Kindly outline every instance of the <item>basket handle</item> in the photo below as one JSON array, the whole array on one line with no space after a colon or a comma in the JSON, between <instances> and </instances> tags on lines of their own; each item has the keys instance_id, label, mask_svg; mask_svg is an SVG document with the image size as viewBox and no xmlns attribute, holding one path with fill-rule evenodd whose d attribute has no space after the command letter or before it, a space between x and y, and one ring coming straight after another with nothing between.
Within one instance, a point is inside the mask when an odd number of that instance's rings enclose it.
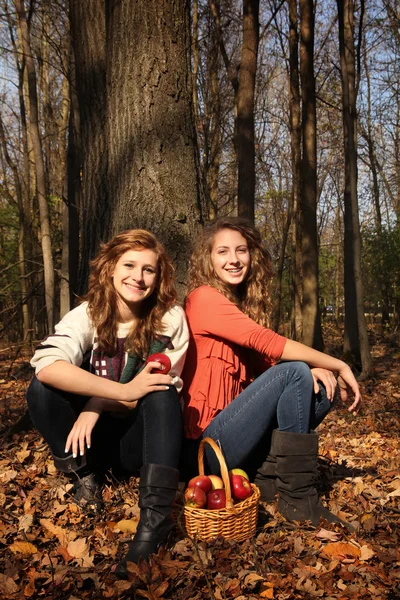
<instances>
[{"instance_id":1,"label":"basket handle","mask_svg":"<svg viewBox=\"0 0 400 600\"><path fill-rule=\"evenodd\" d=\"M200 475L204 475L204 460L205 444L209 444L214 451L218 460L220 466L221 476L224 484L226 495L226 508L232 508L234 504L232 498L229 474L228 471L225 460L221 451L221 450L217 444L213 439L209 437L204 437L201 441L198 452L198 469Z\"/></svg>"}]
</instances>

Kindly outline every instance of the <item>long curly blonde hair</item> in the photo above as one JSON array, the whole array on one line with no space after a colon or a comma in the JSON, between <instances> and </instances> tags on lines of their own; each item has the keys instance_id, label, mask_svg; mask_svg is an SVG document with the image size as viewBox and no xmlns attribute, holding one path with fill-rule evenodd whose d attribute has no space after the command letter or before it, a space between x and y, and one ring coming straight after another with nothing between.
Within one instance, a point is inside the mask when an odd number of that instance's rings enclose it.
<instances>
[{"instance_id":1,"label":"long curly blonde hair","mask_svg":"<svg viewBox=\"0 0 400 600\"><path fill-rule=\"evenodd\" d=\"M240 310L259 324L265 327L269 326L271 310L271 301L269 293L269 288L273 274L271 259L269 253L264 245L260 234L248 220L238 217L225 217L211 223L205 227L197 242L189 264L188 279L188 294L199 286L206 285L214 287L240 308ZM247 241L251 259L250 269L244 282L235 288L224 283L215 273L211 259L211 253L216 234L223 229L230 229L239 232Z\"/></svg>"},{"instance_id":2,"label":"long curly blonde hair","mask_svg":"<svg viewBox=\"0 0 400 600\"><path fill-rule=\"evenodd\" d=\"M177 296L174 284L174 268L164 248L154 235L144 229L132 229L120 233L108 242L102 244L97 255L91 263L91 270L89 278L88 292L84 298L88 303L88 312L97 332L99 349L112 357L117 348L117 294L113 284L112 275L116 264L121 256L129 250L152 250L157 254L158 268L158 274L156 287L153 293L142 303L140 316L127 337L125 344L126 350L137 354L142 358L146 357L151 343L156 333L162 333L162 316L175 304Z\"/></svg>"}]
</instances>

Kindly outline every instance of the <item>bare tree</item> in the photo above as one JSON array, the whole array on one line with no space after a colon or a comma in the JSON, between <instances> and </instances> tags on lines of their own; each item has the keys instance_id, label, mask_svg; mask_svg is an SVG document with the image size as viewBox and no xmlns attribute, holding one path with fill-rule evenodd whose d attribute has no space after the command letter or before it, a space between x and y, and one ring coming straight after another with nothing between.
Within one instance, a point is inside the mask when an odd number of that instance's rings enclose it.
<instances>
[{"instance_id":1,"label":"bare tree","mask_svg":"<svg viewBox=\"0 0 400 600\"><path fill-rule=\"evenodd\" d=\"M37 91L36 71L32 53L29 26L23 0L15 0L21 34L21 41L28 78L30 117L30 132L32 141L35 163L36 181L40 218L40 227L44 269L45 294L48 326L49 331L53 330L54 320L55 281L54 272L54 265L52 252L49 208L47 198L45 169L39 123L39 111Z\"/></svg>"},{"instance_id":2,"label":"bare tree","mask_svg":"<svg viewBox=\"0 0 400 600\"><path fill-rule=\"evenodd\" d=\"M323 347L319 305L318 280L318 253L316 220L317 202L317 190L316 105L314 66L314 7L313 0L300 0L300 65L302 108L302 143L301 180L301 207L302 269L302 341L306 344L319 349Z\"/></svg>"},{"instance_id":3,"label":"bare tree","mask_svg":"<svg viewBox=\"0 0 400 600\"><path fill-rule=\"evenodd\" d=\"M368 376L372 370L372 363L369 346L364 310L361 265L361 242L357 190L357 109L356 105L358 86L356 80L356 55L354 39L354 0L337 0L339 23L339 43L342 90L344 144L345 168L345 190L344 194L345 220L344 250L345 256L344 288L345 298L345 330L344 349L357 363L361 363L363 377Z\"/></svg>"}]
</instances>

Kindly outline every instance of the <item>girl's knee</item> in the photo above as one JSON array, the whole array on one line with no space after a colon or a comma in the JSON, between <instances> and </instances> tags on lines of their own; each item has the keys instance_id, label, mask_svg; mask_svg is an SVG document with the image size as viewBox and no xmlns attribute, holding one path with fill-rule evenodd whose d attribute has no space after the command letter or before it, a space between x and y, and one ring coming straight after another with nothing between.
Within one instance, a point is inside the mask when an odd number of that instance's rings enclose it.
<instances>
[{"instance_id":1,"label":"girl's knee","mask_svg":"<svg viewBox=\"0 0 400 600\"><path fill-rule=\"evenodd\" d=\"M179 397L176 389L173 385L166 390L162 390L155 392L150 393L145 396L142 400L144 406L155 406L159 409L163 406L167 407L171 406L180 405Z\"/></svg>"},{"instance_id":2,"label":"girl's knee","mask_svg":"<svg viewBox=\"0 0 400 600\"><path fill-rule=\"evenodd\" d=\"M313 379L310 367L304 362L300 361L294 361L286 364L287 368L290 370L293 377L303 380L313 385Z\"/></svg>"},{"instance_id":3,"label":"girl's knee","mask_svg":"<svg viewBox=\"0 0 400 600\"><path fill-rule=\"evenodd\" d=\"M29 410L37 410L41 406L45 405L47 398L48 394L48 390L35 376L32 380L28 388L26 395L27 402Z\"/></svg>"}]
</instances>

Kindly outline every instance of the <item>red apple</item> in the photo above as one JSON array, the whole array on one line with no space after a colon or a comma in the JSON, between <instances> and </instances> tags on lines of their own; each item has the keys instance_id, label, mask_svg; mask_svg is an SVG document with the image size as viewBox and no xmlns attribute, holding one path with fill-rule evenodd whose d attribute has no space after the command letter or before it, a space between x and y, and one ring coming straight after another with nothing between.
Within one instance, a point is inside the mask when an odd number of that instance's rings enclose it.
<instances>
[{"instance_id":1,"label":"red apple","mask_svg":"<svg viewBox=\"0 0 400 600\"><path fill-rule=\"evenodd\" d=\"M214 475L210 475L208 476L212 483L212 488L213 490L217 489L221 489L224 487L223 480L218 476Z\"/></svg>"},{"instance_id":2,"label":"red apple","mask_svg":"<svg viewBox=\"0 0 400 600\"><path fill-rule=\"evenodd\" d=\"M249 482L249 477L245 471L239 468L235 468L231 470L230 469L229 474L230 476L235 475L241 475L247 479Z\"/></svg>"},{"instance_id":3,"label":"red apple","mask_svg":"<svg viewBox=\"0 0 400 600\"><path fill-rule=\"evenodd\" d=\"M216 489L210 491L207 495L207 510L214 510L221 509L225 508L226 504L226 496L225 489Z\"/></svg>"},{"instance_id":4,"label":"red apple","mask_svg":"<svg viewBox=\"0 0 400 600\"><path fill-rule=\"evenodd\" d=\"M205 492L198 486L188 487L185 491L184 495L185 505L190 507L197 508L202 508L206 506L207 502L207 497Z\"/></svg>"},{"instance_id":5,"label":"red apple","mask_svg":"<svg viewBox=\"0 0 400 600\"><path fill-rule=\"evenodd\" d=\"M190 480L188 484L188 488L196 486L200 487L206 494L212 489L212 482L210 478L208 476L204 475L198 475Z\"/></svg>"},{"instance_id":6,"label":"red apple","mask_svg":"<svg viewBox=\"0 0 400 600\"><path fill-rule=\"evenodd\" d=\"M230 478L231 487L232 495L236 500L243 500L249 497L252 493L252 489L250 483L246 478L241 475L232 475Z\"/></svg>"},{"instance_id":7,"label":"red apple","mask_svg":"<svg viewBox=\"0 0 400 600\"><path fill-rule=\"evenodd\" d=\"M171 362L168 356L162 353L155 353L151 355L146 359L146 364L154 361L160 363L160 368L153 368L151 372L154 374L166 374L170 371L171 367Z\"/></svg>"}]
</instances>

